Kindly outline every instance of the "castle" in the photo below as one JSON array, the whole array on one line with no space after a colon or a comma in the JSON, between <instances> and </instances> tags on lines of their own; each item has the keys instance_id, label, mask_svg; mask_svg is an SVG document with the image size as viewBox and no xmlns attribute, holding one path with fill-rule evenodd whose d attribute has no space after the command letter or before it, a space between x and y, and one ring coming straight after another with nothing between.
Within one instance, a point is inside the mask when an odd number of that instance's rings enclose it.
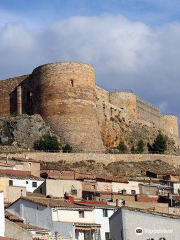
<instances>
[{"instance_id":1,"label":"castle","mask_svg":"<svg viewBox=\"0 0 180 240\"><path fill-rule=\"evenodd\" d=\"M93 67L87 64L74 62L62 62L58 63L47 64L37 67L31 74L12 78L0 81L0 116L2 117L14 115L29 114L27 115L40 114L53 131L59 136L62 142L71 144L73 148L78 151L105 151L101 134L101 127L105 117L109 113L113 111L129 121L139 122L146 125L155 126L168 134L178 138L178 124L177 117L173 115L162 115L159 109L151 104L136 97L134 93L130 91L109 92L95 85L95 79Z\"/></svg>"}]
</instances>

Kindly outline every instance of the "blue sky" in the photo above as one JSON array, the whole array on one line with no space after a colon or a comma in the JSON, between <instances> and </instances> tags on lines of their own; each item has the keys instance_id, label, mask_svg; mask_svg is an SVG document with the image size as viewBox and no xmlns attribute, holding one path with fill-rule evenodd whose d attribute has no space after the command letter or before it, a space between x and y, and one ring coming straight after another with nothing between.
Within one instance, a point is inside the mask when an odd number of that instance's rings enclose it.
<instances>
[{"instance_id":1,"label":"blue sky","mask_svg":"<svg viewBox=\"0 0 180 240\"><path fill-rule=\"evenodd\" d=\"M179 93L180 85L180 0L0 0L0 79L31 73L34 68L39 65L50 62L71 60L90 63L94 66L97 83L107 88L125 88L132 89L139 97L143 98L160 107L163 113L173 112L180 117Z\"/></svg>"},{"instance_id":2,"label":"blue sky","mask_svg":"<svg viewBox=\"0 0 180 240\"><path fill-rule=\"evenodd\" d=\"M16 20L24 18L27 19L34 18L33 21L36 21L38 26L42 26L53 23L55 21L73 16L96 16L104 13L117 14L121 14L127 17L132 20L137 21L141 21L151 25L159 25L173 21L178 21L180 18L180 13L179 15L180 7L179 0L0 0L0 9L5 11L9 13L16 14L17 16Z\"/></svg>"}]
</instances>

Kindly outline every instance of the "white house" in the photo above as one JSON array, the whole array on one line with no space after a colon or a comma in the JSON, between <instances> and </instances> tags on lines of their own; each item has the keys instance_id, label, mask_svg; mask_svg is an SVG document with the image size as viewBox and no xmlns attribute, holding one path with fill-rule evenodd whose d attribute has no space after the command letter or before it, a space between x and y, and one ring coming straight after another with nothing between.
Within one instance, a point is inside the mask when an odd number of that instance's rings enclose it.
<instances>
[{"instance_id":1,"label":"white house","mask_svg":"<svg viewBox=\"0 0 180 240\"><path fill-rule=\"evenodd\" d=\"M2 236L4 236L5 228L5 222L4 207L4 203L3 192L0 192L0 236L4 237Z\"/></svg>"},{"instance_id":2,"label":"white house","mask_svg":"<svg viewBox=\"0 0 180 240\"><path fill-rule=\"evenodd\" d=\"M156 239L160 240L169 239L174 240L178 240L180 235L180 227L179 229L180 221L180 217L168 214L162 213L158 213L154 211L145 210L132 208L128 207L123 207L116 211L110 218L110 237L116 240L123 240L127 239L134 240Z\"/></svg>"},{"instance_id":3,"label":"white house","mask_svg":"<svg viewBox=\"0 0 180 240\"><path fill-rule=\"evenodd\" d=\"M70 238L79 240L83 240L88 238L90 240L100 240L100 230L101 224L95 223L94 219L93 208L85 206L81 206L64 200L55 199L51 198L29 198L21 198L19 199L8 207L8 211L22 218L25 222L33 225L51 230L52 236L56 231L64 238Z\"/></svg>"},{"instance_id":4,"label":"white house","mask_svg":"<svg viewBox=\"0 0 180 240\"><path fill-rule=\"evenodd\" d=\"M110 238L110 234L109 219L114 213L117 209L115 206L108 205L104 203L94 202L92 203L87 201L87 202L80 203L78 204L83 204L85 206L93 207L94 218L94 222L95 222L101 225L100 234L101 232L101 240L108 240Z\"/></svg>"},{"instance_id":5,"label":"white house","mask_svg":"<svg viewBox=\"0 0 180 240\"><path fill-rule=\"evenodd\" d=\"M139 194L139 186L140 182L138 181L129 180L127 183L119 182L112 182L112 192L118 193L122 193L123 190L126 190L127 194L131 194L136 195L134 194Z\"/></svg>"},{"instance_id":6,"label":"white house","mask_svg":"<svg viewBox=\"0 0 180 240\"><path fill-rule=\"evenodd\" d=\"M7 187L6 186L26 187L26 191L29 192L34 192L44 181L44 179L39 177L34 176L28 171L10 170L0 170L0 190L5 190L3 189Z\"/></svg>"}]
</instances>

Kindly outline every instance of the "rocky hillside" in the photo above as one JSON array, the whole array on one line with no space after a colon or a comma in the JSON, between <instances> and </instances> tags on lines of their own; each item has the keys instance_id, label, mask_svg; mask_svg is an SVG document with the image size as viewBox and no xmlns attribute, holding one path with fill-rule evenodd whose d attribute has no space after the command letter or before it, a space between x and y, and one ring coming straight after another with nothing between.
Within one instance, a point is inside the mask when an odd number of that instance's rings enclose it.
<instances>
[{"instance_id":1,"label":"rocky hillside","mask_svg":"<svg viewBox=\"0 0 180 240\"><path fill-rule=\"evenodd\" d=\"M146 171L150 170L155 171L161 171L170 172L168 171L178 174L180 174L180 168L176 168L172 165L166 163L158 159L154 161L132 162L126 162L122 161L109 163L110 164L106 165L103 163L97 163L96 161L92 160L85 161L75 162L60 161L55 163L51 162L41 162L42 167L43 166L50 166L55 167L55 168L60 170L67 169L73 169L77 172L81 173L96 174L103 174L112 176L123 177L133 177L140 176L145 177L146 175Z\"/></svg>"},{"instance_id":2,"label":"rocky hillside","mask_svg":"<svg viewBox=\"0 0 180 240\"><path fill-rule=\"evenodd\" d=\"M101 127L101 132L104 144L105 144L106 148L110 149L119 145L122 140L127 146L130 153L130 151L134 146L136 148L139 141L142 140L145 144L145 150L146 152L150 151L151 147L151 146L156 138L159 130L155 127L151 127L137 122L129 121L125 121L125 119L124 118L120 118L119 115L115 115L109 119L106 119L102 122ZM167 134L162 132L165 136L167 140L167 153L171 154L175 154L179 155L180 153L180 147L177 143L177 139L175 139L171 138L165 135Z\"/></svg>"},{"instance_id":3,"label":"rocky hillside","mask_svg":"<svg viewBox=\"0 0 180 240\"><path fill-rule=\"evenodd\" d=\"M21 115L23 116L6 117L0 118L0 145L3 146L5 145L10 146L15 146L23 148L33 148L34 144L35 141L39 140L39 138L43 135L47 133L50 133L50 129L46 125L44 121L40 115L34 115L30 116L26 115Z\"/></svg>"}]
</instances>

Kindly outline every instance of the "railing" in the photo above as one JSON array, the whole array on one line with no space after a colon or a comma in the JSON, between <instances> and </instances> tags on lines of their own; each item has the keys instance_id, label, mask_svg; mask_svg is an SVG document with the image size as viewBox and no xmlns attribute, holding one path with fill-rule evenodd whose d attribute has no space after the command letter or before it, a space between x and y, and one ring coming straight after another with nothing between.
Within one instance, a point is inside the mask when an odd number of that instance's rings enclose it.
<instances>
[{"instance_id":1,"label":"railing","mask_svg":"<svg viewBox=\"0 0 180 240\"><path fill-rule=\"evenodd\" d=\"M96 84L96 86L105 90L105 91L112 92L126 92L133 93L133 91L129 89L116 88L112 88L111 90L111 88L107 88L98 84Z\"/></svg>"}]
</instances>

